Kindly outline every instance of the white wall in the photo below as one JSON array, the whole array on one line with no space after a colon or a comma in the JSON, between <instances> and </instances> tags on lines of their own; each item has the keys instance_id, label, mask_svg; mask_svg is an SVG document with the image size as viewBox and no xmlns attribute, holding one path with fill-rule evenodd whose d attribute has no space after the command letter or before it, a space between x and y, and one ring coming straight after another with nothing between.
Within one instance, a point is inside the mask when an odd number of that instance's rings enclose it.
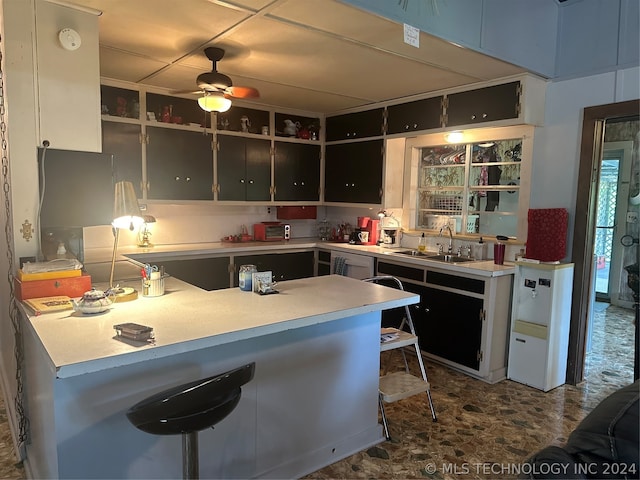
<instances>
[{"instance_id":1,"label":"white wall","mask_svg":"<svg viewBox=\"0 0 640 480\"><path fill-rule=\"evenodd\" d=\"M549 83L547 90L544 127L536 129L532 167L532 184L530 208L567 208L569 212L569 250L572 243L572 237L577 189L583 109L588 107L636 99L640 98L640 67L639 67L569 80Z\"/></svg>"}]
</instances>

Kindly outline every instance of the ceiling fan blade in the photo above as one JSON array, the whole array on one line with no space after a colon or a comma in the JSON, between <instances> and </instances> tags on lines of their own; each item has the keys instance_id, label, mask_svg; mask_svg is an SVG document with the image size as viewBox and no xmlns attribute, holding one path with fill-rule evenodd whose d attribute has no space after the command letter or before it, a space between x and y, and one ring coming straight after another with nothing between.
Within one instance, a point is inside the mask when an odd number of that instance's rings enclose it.
<instances>
[{"instance_id":1,"label":"ceiling fan blade","mask_svg":"<svg viewBox=\"0 0 640 480\"><path fill-rule=\"evenodd\" d=\"M197 94L202 94L204 91L201 89L197 89L199 90L191 90L171 91L170 94L172 95L178 95Z\"/></svg>"},{"instance_id":2,"label":"ceiling fan blade","mask_svg":"<svg viewBox=\"0 0 640 480\"><path fill-rule=\"evenodd\" d=\"M238 86L231 86L224 90L226 94L235 98L259 98L260 95L258 90L254 88L250 87Z\"/></svg>"}]
</instances>

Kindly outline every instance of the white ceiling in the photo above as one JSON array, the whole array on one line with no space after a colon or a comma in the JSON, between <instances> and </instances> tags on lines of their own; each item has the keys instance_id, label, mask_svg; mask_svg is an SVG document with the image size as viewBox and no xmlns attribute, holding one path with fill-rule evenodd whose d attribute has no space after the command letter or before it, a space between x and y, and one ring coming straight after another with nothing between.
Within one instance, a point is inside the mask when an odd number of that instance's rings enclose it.
<instances>
[{"instance_id":1,"label":"white ceiling","mask_svg":"<svg viewBox=\"0 0 640 480\"><path fill-rule=\"evenodd\" d=\"M499 78L524 72L522 68L460 47L424 33L420 34L420 49L403 43L403 25L334 0L69 0L72 3L100 10L100 65L102 77L179 91L195 89L195 80L199 73L211 71L211 64L203 52L204 47L212 45L226 49L226 55L218 64L218 71L229 75L235 85L256 87L261 95L256 104L314 112L329 113L361 106Z\"/></svg>"}]
</instances>

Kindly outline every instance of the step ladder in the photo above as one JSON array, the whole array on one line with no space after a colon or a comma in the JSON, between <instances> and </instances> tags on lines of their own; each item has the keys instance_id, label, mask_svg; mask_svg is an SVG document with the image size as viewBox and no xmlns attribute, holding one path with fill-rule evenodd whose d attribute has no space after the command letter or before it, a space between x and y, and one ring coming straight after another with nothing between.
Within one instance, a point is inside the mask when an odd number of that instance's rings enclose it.
<instances>
[{"instance_id":1,"label":"step ladder","mask_svg":"<svg viewBox=\"0 0 640 480\"><path fill-rule=\"evenodd\" d=\"M403 357L405 370L388 373L384 371L379 381L379 403L386 440L391 440L384 408L384 403L391 403L423 392L427 395L433 422L437 421L430 390L430 385L419 346L418 338L416 334L409 306L405 306L405 314L398 328L382 328L380 350L384 352L399 349ZM401 282L397 277L384 275L367 278L362 281L373 283L390 282L398 289L405 290ZM420 370L420 375L411 373L405 353L407 347L414 347Z\"/></svg>"}]
</instances>

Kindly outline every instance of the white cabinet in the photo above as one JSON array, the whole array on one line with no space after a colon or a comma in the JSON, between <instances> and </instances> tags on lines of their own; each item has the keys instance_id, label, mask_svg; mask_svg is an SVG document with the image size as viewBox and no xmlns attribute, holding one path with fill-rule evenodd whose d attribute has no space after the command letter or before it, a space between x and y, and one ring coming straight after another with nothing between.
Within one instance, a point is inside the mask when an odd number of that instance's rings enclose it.
<instances>
[{"instance_id":1,"label":"white cabinet","mask_svg":"<svg viewBox=\"0 0 640 480\"><path fill-rule=\"evenodd\" d=\"M510 339L508 370L508 378L544 391L548 391L565 383L566 373L573 272L573 264L534 264L523 262L517 262L512 309L512 321Z\"/></svg>"},{"instance_id":2,"label":"white cabinet","mask_svg":"<svg viewBox=\"0 0 640 480\"><path fill-rule=\"evenodd\" d=\"M44 1L40 1L35 3L37 24L36 37L36 58L37 66L36 95L38 104L39 146L45 140L49 140L51 148L66 150L101 152L100 89L100 75L98 33L98 12L92 13ZM79 34L80 46L74 50L66 50L58 39L59 32L66 28L71 28Z\"/></svg>"}]
</instances>

